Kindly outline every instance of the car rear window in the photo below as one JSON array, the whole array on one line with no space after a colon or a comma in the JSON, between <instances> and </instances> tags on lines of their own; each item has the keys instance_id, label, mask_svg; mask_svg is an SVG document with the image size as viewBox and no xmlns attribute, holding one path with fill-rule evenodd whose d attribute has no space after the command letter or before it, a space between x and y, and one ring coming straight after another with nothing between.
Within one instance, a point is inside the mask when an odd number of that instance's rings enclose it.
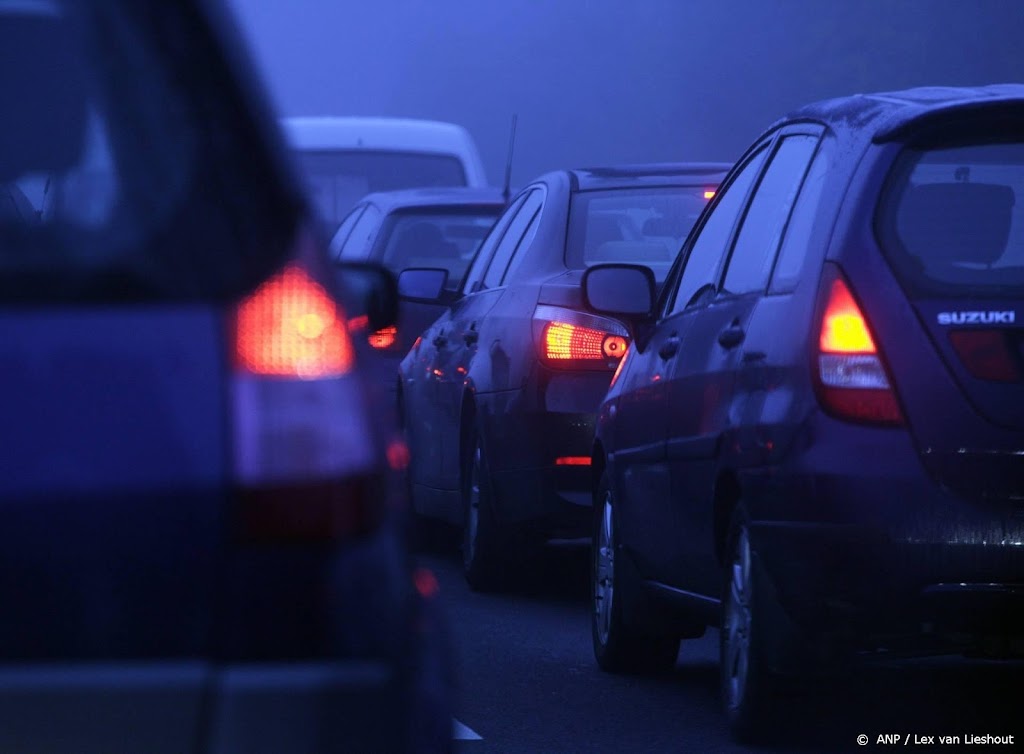
<instances>
[{"instance_id":1,"label":"car rear window","mask_svg":"<svg viewBox=\"0 0 1024 754\"><path fill-rule=\"evenodd\" d=\"M629 263L647 266L652 270L658 283L663 282L682 244L710 197L712 187L654 187L584 191L575 193L571 204L565 264L572 270L604 263Z\"/></svg>"},{"instance_id":2,"label":"car rear window","mask_svg":"<svg viewBox=\"0 0 1024 754\"><path fill-rule=\"evenodd\" d=\"M1019 295L1024 289L1024 142L1015 140L995 143L962 143L933 148L912 148L904 151L895 166L879 207L880 242L902 278L917 289L943 295Z\"/></svg>"},{"instance_id":3,"label":"car rear window","mask_svg":"<svg viewBox=\"0 0 1024 754\"><path fill-rule=\"evenodd\" d=\"M440 210L394 213L386 219L372 255L396 274L407 268L443 268L449 271L447 288L458 289L475 254L500 212L501 207L481 207L467 210Z\"/></svg>"},{"instance_id":4,"label":"car rear window","mask_svg":"<svg viewBox=\"0 0 1024 754\"><path fill-rule=\"evenodd\" d=\"M13 302L223 298L245 291L285 253L295 220L275 181L269 180L266 153L254 149L252 124L240 118L240 96L218 52L186 26L191 18L172 5L67 0L0 0L0 101L18 104L5 110L0 125L0 193L10 205L0 215L0 301Z\"/></svg>"},{"instance_id":5,"label":"car rear window","mask_svg":"<svg viewBox=\"0 0 1024 754\"><path fill-rule=\"evenodd\" d=\"M467 181L463 165L456 155L362 149L358 150L301 150L297 152L297 161L313 201L325 223L333 231L358 200L369 193L420 187L466 186Z\"/></svg>"}]
</instances>

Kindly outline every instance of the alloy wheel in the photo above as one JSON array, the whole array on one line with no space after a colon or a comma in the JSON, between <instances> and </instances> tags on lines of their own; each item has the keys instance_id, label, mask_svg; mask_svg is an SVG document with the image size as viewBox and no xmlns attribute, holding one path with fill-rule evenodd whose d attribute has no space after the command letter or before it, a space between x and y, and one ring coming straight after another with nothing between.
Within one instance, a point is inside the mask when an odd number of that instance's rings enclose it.
<instances>
[{"instance_id":1,"label":"alloy wheel","mask_svg":"<svg viewBox=\"0 0 1024 754\"><path fill-rule=\"evenodd\" d=\"M723 630L725 634L724 670L726 679L726 701L730 709L736 710L743 704L749 678L751 647L751 597L752 593L750 544L747 531L744 527L739 530L732 561L728 596Z\"/></svg>"},{"instance_id":2,"label":"alloy wheel","mask_svg":"<svg viewBox=\"0 0 1024 754\"><path fill-rule=\"evenodd\" d=\"M614 536L611 493L606 492L602 507L595 558L594 575L594 610L598 639L603 646L607 644L611 628L614 591Z\"/></svg>"}]
</instances>

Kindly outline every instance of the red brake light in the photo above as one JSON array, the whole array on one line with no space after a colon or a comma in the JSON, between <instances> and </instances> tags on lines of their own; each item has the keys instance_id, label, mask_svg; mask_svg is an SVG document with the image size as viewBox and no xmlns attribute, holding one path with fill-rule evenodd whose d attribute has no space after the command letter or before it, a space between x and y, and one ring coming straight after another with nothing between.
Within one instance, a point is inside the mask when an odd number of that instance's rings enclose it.
<instances>
[{"instance_id":1,"label":"red brake light","mask_svg":"<svg viewBox=\"0 0 1024 754\"><path fill-rule=\"evenodd\" d=\"M822 282L822 296L826 297L820 327L816 360L815 383L820 401L827 411L840 418L871 423L894 425L903 424L903 419L895 393L890 383L866 320L850 289L836 267L830 265Z\"/></svg>"},{"instance_id":2,"label":"red brake light","mask_svg":"<svg viewBox=\"0 0 1024 754\"><path fill-rule=\"evenodd\" d=\"M544 336L544 354L546 358L556 360L571 360L602 359L606 358L603 349L606 333L593 329L560 322L552 322L545 327Z\"/></svg>"},{"instance_id":3,"label":"red brake light","mask_svg":"<svg viewBox=\"0 0 1024 754\"><path fill-rule=\"evenodd\" d=\"M260 287L238 307L236 318L235 353L237 366L253 374L309 378L313 379L336 376L349 372L353 365L353 351L343 314L331 296L299 266L291 265Z\"/></svg>"},{"instance_id":4,"label":"red brake light","mask_svg":"<svg viewBox=\"0 0 1024 754\"><path fill-rule=\"evenodd\" d=\"M863 315L844 281L840 278L836 278L832 282L822 324L819 346L822 353L875 354L876 348Z\"/></svg>"},{"instance_id":5,"label":"red brake light","mask_svg":"<svg viewBox=\"0 0 1024 754\"><path fill-rule=\"evenodd\" d=\"M592 462L591 458L587 456L569 456L565 457L557 457L555 462L557 466L590 466Z\"/></svg>"},{"instance_id":6,"label":"red brake light","mask_svg":"<svg viewBox=\"0 0 1024 754\"><path fill-rule=\"evenodd\" d=\"M543 343L544 357L553 360L594 360L621 359L628 346L628 341L622 336L591 328L560 322L550 322L544 327Z\"/></svg>"},{"instance_id":7,"label":"red brake light","mask_svg":"<svg viewBox=\"0 0 1024 754\"><path fill-rule=\"evenodd\" d=\"M368 341L370 346L376 349L387 349L394 345L397 339L397 329L394 325L376 331L368 336Z\"/></svg>"}]
</instances>

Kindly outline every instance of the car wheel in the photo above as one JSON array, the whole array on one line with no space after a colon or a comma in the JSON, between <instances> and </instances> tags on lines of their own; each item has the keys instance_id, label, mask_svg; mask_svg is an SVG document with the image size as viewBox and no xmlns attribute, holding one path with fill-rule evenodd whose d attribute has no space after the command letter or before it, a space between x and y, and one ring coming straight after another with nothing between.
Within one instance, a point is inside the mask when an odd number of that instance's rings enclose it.
<instances>
[{"instance_id":1,"label":"car wheel","mask_svg":"<svg viewBox=\"0 0 1024 754\"><path fill-rule=\"evenodd\" d=\"M490 591L499 587L503 564L506 559L507 544L493 513L490 479L484 450L478 433L474 433L468 455L464 461L463 482L463 541L462 548L464 577L474 591Z\"/></svg>"},{"instance_id":2,"label":"car wheel","mask_svg":"<svg viewBox=\"0 0 1024 754\"><path fill-rule=\"evenodd\" d=\"M629 587L616 565L618 550L617 515L609 479L604 474L600 483L595 510L592 546L591 590L592 600L591 622L594 654L600 668L609 672L627 673L664 671L674 667L678 654L680 642L679 637L645 635L625 623L623 605L628 599L626 591Z\"/></svg>"},{"instance_id":3,"label":"car wheel","mask_svg":"<svg viewBox=\"0 0 1024 754\"><path fill-rule=\"evenodd\" d=\"M728 556L723 588L722 609L722 625L720 635L721 690L724 709L734 737L741 742L752 743L764 738L768 732L770 717L769 703L777 689L777 680L770 671L765 649L763 595L759 593L758 565L751 546L749 520L741 506L734 515L728 539Z\"/></svg>"}]
</instances>

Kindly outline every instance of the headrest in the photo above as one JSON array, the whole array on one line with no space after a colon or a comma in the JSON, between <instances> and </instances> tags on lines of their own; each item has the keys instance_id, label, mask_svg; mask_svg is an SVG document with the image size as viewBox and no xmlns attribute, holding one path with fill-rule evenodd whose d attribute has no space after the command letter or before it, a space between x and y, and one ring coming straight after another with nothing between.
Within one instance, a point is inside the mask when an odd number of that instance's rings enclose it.
<instances>
[{"instance_id":1,"label":"headrest","mask_svg":"<svg viewBox=\"0 0 1024 754\"><path fill-rule=\"evenodd\" d=\"M1011 187L999 184L955 182L922 184L908 187L901 202L897 217L897 234L909 251L927 265L931 263L970 263L990 265L1005 253L1016 195Z\"/></svg>"},{"instance_id":2,"label":"headrest","mask_svg":"<svg viewBox=\"0 0 1024 754\"><path fill-rule=\"evenodd\" d=\"M69 20L58 15L54 6L46 3L18 3L8 8L0 4L0 110L3 120L3 137L0 141L0 182L12 181L30 172L65 172L79 162L85 141L88 96L83 68L87 60L77 32Z\"/></svg>"}]
</instances>

